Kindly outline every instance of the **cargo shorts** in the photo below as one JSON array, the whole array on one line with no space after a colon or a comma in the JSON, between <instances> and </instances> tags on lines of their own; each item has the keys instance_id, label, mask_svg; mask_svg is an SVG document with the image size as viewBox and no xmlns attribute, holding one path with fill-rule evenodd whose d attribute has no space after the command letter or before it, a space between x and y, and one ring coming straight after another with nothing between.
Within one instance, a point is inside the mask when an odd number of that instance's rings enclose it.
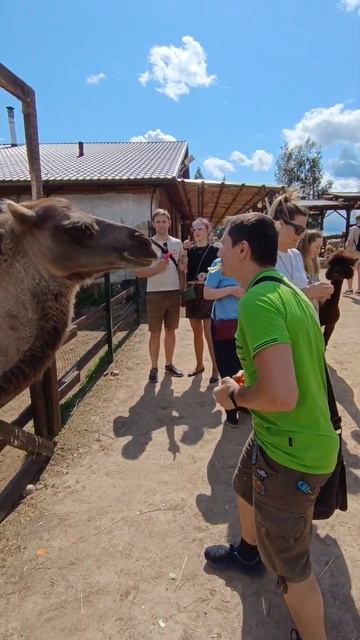
<instances>
[{"instance_id":1,"label":"cargo shorts","mask_svg":"<svg viewBox=\"0 0 360 640\"><path fill-rule=\"evenodd\" d=\"M266 567L278 576L279 583L286 591L286 582L297 583L306 580L311 572L310 553L313 511L316 498L320 490L331 474L321 475L310 474L285 467L272 460L256 442L252 433L245 445L233 478L234 491L249 504L254 506L257 543L260 555Z\"/></svg>"}]
</instances>

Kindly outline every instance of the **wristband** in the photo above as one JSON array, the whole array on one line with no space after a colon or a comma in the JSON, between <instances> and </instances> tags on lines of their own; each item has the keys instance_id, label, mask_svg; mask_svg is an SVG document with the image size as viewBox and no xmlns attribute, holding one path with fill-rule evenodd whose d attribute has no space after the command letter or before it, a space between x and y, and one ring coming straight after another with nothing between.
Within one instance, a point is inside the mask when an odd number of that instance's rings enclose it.
<instances>
[{"instance_id":1,"label":"wristband","mask_svg":"<svg viewBox=\"0 0 360 640\"><path fill-rule=\"evenodd\" d=\"M240 408L238 404L237 404L235 400L235 396L236 390L234 389L232 389L229 394L229 397L233 405L236 409L238 409Z\"/></svg>"}]
</instances>

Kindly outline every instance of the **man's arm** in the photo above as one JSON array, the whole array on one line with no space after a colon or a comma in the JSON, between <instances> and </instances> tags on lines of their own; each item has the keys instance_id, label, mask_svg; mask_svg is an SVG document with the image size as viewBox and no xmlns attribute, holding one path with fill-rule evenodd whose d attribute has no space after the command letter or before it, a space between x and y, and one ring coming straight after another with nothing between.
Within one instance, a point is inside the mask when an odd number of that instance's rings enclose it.
<instances>
[{"instance_id":1,"label":"man's arm","mask_svg":"<svg viewBox=\"0 0 360 640\"><path fill-rule=\"evenodd\" d=\"M222 379L222 385L215 389L214 394L216 401L228 410L235 408L229 396L230 392L234 390L234 400L237 405L250 409L267 412L288 412L294 409L298 400L298 390L291 349L291 345L283 343L264 348L253 357L257 376L257 381L249 387L239 386L229 377Z\"/></svg>"},{"instance_id":2,"label":"man's arm","mask_svg":"<svg viewBox=\"0 0 360 640\"><path fill-rule=\"evenodd\" d=\"M322 281L307 286L307 287L301 289L304 294L310 299L325 300L329 298L333 294L334 289L333 285L329 282Z\"/></svg>"},{"instance_id":3,"label":"man's arm","mask_svg":"<svg viewBox=\"0 0 360 640\"><path fill-rule=\"evenodd\" d=\"M139 278L149 278L160 273L164 272L168 267L167 263L163 260L159 259L153 263L150 267L146 267L142 269L138 269L134 270L135 276Z\"/></svg>"}]
</instances>

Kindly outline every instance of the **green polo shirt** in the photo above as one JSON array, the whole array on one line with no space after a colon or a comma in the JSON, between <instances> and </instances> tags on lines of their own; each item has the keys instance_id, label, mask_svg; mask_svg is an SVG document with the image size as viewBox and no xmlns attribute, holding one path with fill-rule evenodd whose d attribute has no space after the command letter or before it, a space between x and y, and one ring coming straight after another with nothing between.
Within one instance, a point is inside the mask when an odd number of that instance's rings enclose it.
<instances>
[{"instance_id":1,"label":"green polo shirt","mask_svg":"<svg viewBox=\"0 0 360 640\"><path fill-rule=\"evenodd\" d=\"M270 457L283 466L308 473L319 474L331 473L335 466L339 444L339 439L331 423L327 400L326 381L324 363L324 342L319 323L313 306L303 293L295 287L288 287L276 282L264 282L252 287L261 276L273 276L288 282L277 270L264 270L257 274L248 287L245 295L240 301L237 333L236 337L237 351L244 370L246 387L256 383L256 369L253 360L259 351L272 345L285 343L291 346L299 396L296 407L290 412L266 412L251 410L256 441Z\"/></svg>"}]
</instances>

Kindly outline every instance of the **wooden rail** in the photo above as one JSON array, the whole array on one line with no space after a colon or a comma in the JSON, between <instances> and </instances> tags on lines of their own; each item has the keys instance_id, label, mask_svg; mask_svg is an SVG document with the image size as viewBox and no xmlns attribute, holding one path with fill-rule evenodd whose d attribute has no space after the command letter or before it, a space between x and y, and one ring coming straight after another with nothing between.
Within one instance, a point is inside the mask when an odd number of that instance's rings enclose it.
<instances>
[{"instance_id":1,"label":"wooden rail","mask_svg":"<svg viewBox=\"0 0 360 640\"><path fill-rule=\"evenodd\" d=\"M120 331L130 332L139 324L140 290L137 283L111 298L110 285L107 289L109 295L107 301L72 323L63 342L63 346L78 337L81 332L90 328L100 320L104 320L108 313L109 319L106 324L108 330L87 351L83 353L59 379L56 374L56 363L47 371L42 380L34 383L30 388L31 403L10 423L0 419L0 451L8 445L29 453L30 457L10 481L0 494L0 522L21 498L28 483L33 481L47 463L55 449L54 438L59 431L51 427L56 423L56 415L60 408L60 403L81 381L81 372L98 353L102 349L107 345L111 360L113 356L113 338ZM36 425L35 435L23 429L32 419ZM43 389L52 399L50 405L44 401ZM53 413L49 410L53 406Z\"/></svg>"}]
</instances>

